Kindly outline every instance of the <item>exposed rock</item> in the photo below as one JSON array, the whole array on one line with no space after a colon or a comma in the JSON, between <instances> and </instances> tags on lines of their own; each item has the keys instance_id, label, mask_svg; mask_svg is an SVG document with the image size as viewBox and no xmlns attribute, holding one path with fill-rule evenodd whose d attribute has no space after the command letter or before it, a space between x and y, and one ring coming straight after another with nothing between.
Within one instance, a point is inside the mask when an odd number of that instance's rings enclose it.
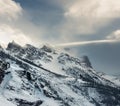
<instances>
[{"instance_id":1,"label":"exposed rock","mask_svg":"<svg viewBox=\"0 0 120 106\"><path fill-rule=\"evenodd\" d=\"M29 102L25 100L21 99L17 99L16 97L15 101L19 104L16 106L39 106L44 102L40 100L39 100L35 102Z\"/></svg>"}]
</instances>

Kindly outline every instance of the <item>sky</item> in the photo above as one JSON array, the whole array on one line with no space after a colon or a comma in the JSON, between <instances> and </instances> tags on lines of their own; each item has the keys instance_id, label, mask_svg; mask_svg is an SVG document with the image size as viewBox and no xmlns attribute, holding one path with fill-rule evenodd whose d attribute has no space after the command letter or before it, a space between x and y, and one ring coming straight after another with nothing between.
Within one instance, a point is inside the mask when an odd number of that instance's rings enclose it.
<instances>
[{"instance_id":1,"label":"sky","mask_svg":"<svg viewBox=\"0 0 120 106\"><path fill-rule=\"evenodd\" d=\"M120 51L120 0L0 0L0 44L4 46L9 42L13 40L21 45L25 45L27 43L34 44L32 45L38 46L41 44L49 44L53 45L57 47L63 47L61 48L67 47L71 48L71 52L74 53L78 58L82 55L88 55L92 63L96 70L110 74L120 74L120 55L119 57Z\"/></svg>"}]
</instances>

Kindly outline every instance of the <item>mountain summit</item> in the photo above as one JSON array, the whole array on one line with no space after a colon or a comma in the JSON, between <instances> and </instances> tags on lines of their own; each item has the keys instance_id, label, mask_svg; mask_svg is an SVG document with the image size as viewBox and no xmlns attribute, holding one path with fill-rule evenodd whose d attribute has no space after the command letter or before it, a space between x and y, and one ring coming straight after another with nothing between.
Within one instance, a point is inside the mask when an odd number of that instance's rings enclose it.
<instances>
[{"instance_id":1,"label":"mountain summit","mask_svg":"<svg viewBox=\"0 0 120 106\"><path fill-rule=\"evenodd\" d=\"M7 48L5 49L0 49L0 60L4 62L4 61L9 63L11 67L6 70L0 69L0 71L5 71L4 76L4 77L1 82L0 87L0 102L1 106L119 106L120 104L120 85L115 83L108 78L99 74L94 70L88 57L86 56L79 58L74 57L64 52L55 50L55 49L45 45L41 48L38 48L28 44L24 47L23 47L19 45L14 42L10 43L9 43Z\"/></svg>"}]
</instances>

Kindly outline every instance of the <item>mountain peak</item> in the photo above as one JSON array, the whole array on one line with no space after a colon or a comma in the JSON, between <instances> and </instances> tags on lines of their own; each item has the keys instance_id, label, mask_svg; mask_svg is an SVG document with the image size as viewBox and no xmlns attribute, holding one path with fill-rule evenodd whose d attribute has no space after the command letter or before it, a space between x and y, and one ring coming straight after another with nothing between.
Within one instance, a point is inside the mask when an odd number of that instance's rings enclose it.
<instances>
[{"instance_id":1,"label":"mountain peak","mask_svg":"<svg viewBox=\"0 0 120 106\"><path fill-rule=\"evenodd\" d=\"M34 46L30 44L27 44L26 43L25 48L36 48Z\"/></svg>"},{"instance_id":2,"label":"mountain peak","mask_svg":"<svg viewBox=\"0 0 120 106\"><path fill-rule=\"evenodd\" d=\"M42 45L44 46L40 49L42 50L46 52L52 53L50 52L55 52L55 51L52 46L51 46L47 44L48 45Z\"/></svg>"},{"instance_id":3,"label":"mountain peak","mask_svg":"<svg viewBox=\"0 0 120 106\"><path fill-rule=\"evenodd\" d=\"M1 44L0 46L0 50L2 48Z\"/></svg>"},{"instance_id":4,"label":"mountain peak","mask_svg":"<svg viewBox=\"0 0 120 106\"><path fill-rule=\"evenodd\" d=\"M92 68L91 62L90 61L88 57L89 56L82 56L81 59L81 61L87 65L87 66Z\"/></svg>"},{"instance_id":5,"label":"mountain peak","mask_svg":"<svg viewBox=\"0 0 120 106\"><path fill-rule=\"evenodd\" d=\"M22 47L14 41L13 41L9 43L7 47L7 50L16 49L21 49Z\"/></svg>"}]
</instances>

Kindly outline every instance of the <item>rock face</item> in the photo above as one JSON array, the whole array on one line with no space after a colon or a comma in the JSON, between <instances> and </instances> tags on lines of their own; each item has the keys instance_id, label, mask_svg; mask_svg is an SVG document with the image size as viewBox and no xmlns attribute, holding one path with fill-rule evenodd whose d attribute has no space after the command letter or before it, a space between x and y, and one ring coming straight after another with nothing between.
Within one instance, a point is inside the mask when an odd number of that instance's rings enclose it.
<instances>
[{"instance_id":1,"label":"rock face","mask_svg":"<svg viewBox=\"0 0 120 106\"><path fill-rule=\"evenodd\" d=\"M7 49L8 50L12 52L16 52L21 50L23 48L21 46L17 44L13 41L14 42L9 43Z\"/></svg>"},{"instance_id":2,"label":"rock face","mask_svg":"<svg viewBox=\"0 0 120 106\"><path fill-rule=\"evenodd\" d=\"M40 49L42 50L50 53L55 51L51 48L45 45Z\"/></svg>"},{"instance_id":3,"label":"rock face","mask_svg":"<svg viewBox=\"0 0 120 106\"><path fill-rule=\"evenodd\" d=\"M0 90L1 94L0 95L4 95L4 99L8 100L9 102L14 104L16 106L119 106L120 104L120 85L117 84L113 82L107 78L103 77L100 75L93 69L91 64L87 56L84 56L80 59L69 55L60 51L57 51L47 46L43 46L42 48L37 48L31 45L27 45L24 47L22 47L18 45L13 42L9 44L7 49L6 51L2 50L0 52L0 57L11 64L11 66L6 72L4 79L1 84ZM6 103L9 106L8 102Z\"/></svg>"},{"instance_id":4,"label":"rock face","mask_svg":"<svg viewBox=\"0 0 120 106\"><path fill-rule=\"evenodd\" d=\"M18 106L40 106L43 102L40 100L39 100L35 102L30 102L20 99L15 99L15 100L18 104Z\"/></svg>"},{"instance_id":5,"label":"rock face","mask_svg":"<svg viewBox=\"0 0 120 106\"><path fill-rule=\"evenodd\" d=\"M0 50L3 50L2 46L0 44Z\"/></svg>"},{"instance_id":6,"label":"rock face","mask_svg":"<svg viewBox=\"0 0 120 106\"><path fill-rule=\"evenodd\" d=\"M0 69L0 85L3 80L5 74L3 70Z\"/></svg>"},{"instance_id":7,"label":"rock face","mask_svg":"<svg viewBox=\"0 0 120 106\"><path fill-rule=\"evenodd\" d=\"M86 64L87 67L91 67L92 69L92 66L89 60L88 56L83 56L82 58L82 62Z\"/></svg>"},{"instance_id":8,"label":"rock face","mask_svg":"<svg viewBox=\"0 0 120 106\"><path fill-rule=\"evenodd\" d=\"M0 85L1 83L2 82L5 75L5 70L6 70L10 67L9 63L8 63L4 61L0 60Z\"/></svg>"}]
</instances>

